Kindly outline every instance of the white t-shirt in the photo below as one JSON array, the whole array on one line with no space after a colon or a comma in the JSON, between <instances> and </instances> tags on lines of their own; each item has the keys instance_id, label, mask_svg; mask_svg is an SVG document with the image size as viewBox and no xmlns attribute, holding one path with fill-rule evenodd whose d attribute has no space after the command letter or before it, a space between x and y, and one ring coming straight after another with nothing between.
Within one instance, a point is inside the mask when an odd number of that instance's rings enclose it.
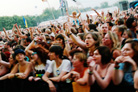
<instances>
[{"instance_id":1,"label":"white t-shirt","mask_svg":"<svg viewBox=\"0 0 138 92\"><path fill-rule=\"evenodd\" d=\"M63 62L62 63L57 69L56 64L57 63L53 60L52 62L51 60L51 63L48 68L46 72L53 73L53 77L54 75L55 77L59 75L62 71L69 72L71 71L71 62L69 60L65 59L61 61Z\"/></svg>"}]
</instances>

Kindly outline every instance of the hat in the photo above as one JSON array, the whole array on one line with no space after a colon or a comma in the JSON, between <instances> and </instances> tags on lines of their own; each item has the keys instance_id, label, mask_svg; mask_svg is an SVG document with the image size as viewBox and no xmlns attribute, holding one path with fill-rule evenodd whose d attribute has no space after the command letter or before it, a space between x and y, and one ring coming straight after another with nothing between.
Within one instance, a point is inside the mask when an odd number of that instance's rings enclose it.
<instances>
[{"instance_id":1,"label":"hat","mask_svg":"<svg viewBox=\"0 0 138 92\"><path fill-rule=\"evenodd\" d=\"M20 49L16 49L18 50L15 50L14 55L15 58L17 54L21 53L25 55L25 54L24 50Z\"/></svg>"}]
</instances>

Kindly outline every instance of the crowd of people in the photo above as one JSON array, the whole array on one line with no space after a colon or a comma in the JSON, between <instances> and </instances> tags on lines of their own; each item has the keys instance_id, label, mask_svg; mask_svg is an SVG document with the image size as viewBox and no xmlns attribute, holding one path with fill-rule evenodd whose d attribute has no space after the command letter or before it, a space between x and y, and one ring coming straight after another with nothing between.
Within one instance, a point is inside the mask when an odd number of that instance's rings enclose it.
<instances>
[{"instance_id":1,"label":"crowd of people","mask_svg":"<svg viewBox=\"0 0 138 92\"><path fill-rule=\"evenodd\" d=\"M95 9L91 9L97 14L96 17L86 14L87 19L81 19L81 11L77 16L77 12L73 12L71 16L67 12L68 18L66 22L62 24L61 23L55 24L49 23L51 24L44 28L30 27L31 28L22 29L18 24L14 24L12 30L12 34L7 33L5 27L3 30L5 34L0 36L0 82L4 80L11 79L26 79L30 82L42 81L48 84L47 86L51 92L113 92L138 92L138 69L137 71L138 63L138 15L136 11L138 8L136 5L135 9L132 8L127 11L122 11L116 10L113 12L108 11L107 13L102 12L99 14Z\"/></svg>"}]
</instances>

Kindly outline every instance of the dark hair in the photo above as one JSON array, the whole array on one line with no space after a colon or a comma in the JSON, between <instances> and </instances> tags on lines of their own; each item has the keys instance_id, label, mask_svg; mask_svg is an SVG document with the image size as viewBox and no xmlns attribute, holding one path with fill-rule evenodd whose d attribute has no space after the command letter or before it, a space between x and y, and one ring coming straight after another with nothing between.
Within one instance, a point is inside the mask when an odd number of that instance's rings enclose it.
<instances>
[{"instance_id":1,"label":"dark hair","mask_svg":"<svg viewBox=\"0 0 138 92\"><path fill-rule=\"evenodd\" d=\"M42 63L46 64L46 60L49 59L48 52L46 52L40 47L32 49L33 52L36 52L40 59Z\"/></svg>"},{"instance_id":2,"label":"dark hair","mask_svg":"<svg viewBox=\"0 0 138 92\"><path fill-rule=\"evenodd\" d=\"M133 17L129 17L126 21L126 26L129 28L133 27L132 26L132 22L133 24L134 20L137 20Z\"/></svg>"},{"instance_id":3,"label":"dark hair","mask_svg":"<svg viewBox=\"0 0 138 92\"><path fill-rule=\"evenodd\" d=\"M0 41L3 41L2 38L3 37L0 37Z\"/></svg>"},{"instance_id":4,"label":"dark hair","mask_svg":"<svg viewBox=\"0 0 138 92\"><path fill-rule=\"evenodd\" d=\"M53 52L57 55L59 55L59 58L62 59L63 54L63 50L61 46L57 45L52 45L49 50L49 52Z\"/></svg>"},{"instance_id":5,"label":"dark hair","mask_svg":"<svg viewBox=\"0 0 138 92\"><path fill-rule=\"evenodd\" d=\"M105 22L109 24L109 26L113 26L113 23L111 22Z\"/></svg>"},{"instance_id":6,"label":"dark hair","mask_svg":"<svg viewBox=\"0 0 138 92\"><path fill-rule=\"evenodd\" d=\"M49 50L49 52L53 52L57 55L59 55L59 58L62 59L68 59L69 61L69 58L68 57L63 55L63 50L61 46L57 44L58 45L51 45L51 46Z\"/></svg>"},{"instance_id":7,"label":"dark hair","mask_svg":"<svg viewBox=\"0 0 138 92\"><path fill-rule=\"evenodd\" d=\"M63 50L65 47L65 42L64 38L62 34L60 34L56 36L56 39L60 38L61 39L62 39L63 44L62 42L63 46Z\"/></svg>"},{"instance_id":8,"label":"dark hair","mask_svg":"<svg viewBox=\"0 0 138 92\"><path fill-rule=\"evenodd\" d=\"M118 25L120 25L124 24L124 19L123 18L119 18L118 23Z\"/></svg>"},{"instance_id":9,"label":"dark hair","mask_svg":"<svg viewBox=\"0 0 138 92\"><path fill-rule=\"evenodd\" d=\"M96 28L96 24L89 24L88 26L91 31L93 28L94 31L98 31Z\"/></svg>"},{"instance_id":10,"label":"dark hair","mask_svg":"<svg viewBox=\"0 0 138 92\"><path fill-rule=\"evenodd\" d=\"M27 37L26 40L26 42L31 42L32 41L30 37Z\"/></svg>"},{"instance_id":11,"label":"dark hair","mask_svg":"<svg viewBox=\"0 0 138 92\"><path fill-rule=\"evenodd\" d=\"M18 49L20 49L25 50L25 49L22 45L18 45L12 50L14 51Z\"/></svg>"},{"instance_id":12,"label":"dark hair","mask_svg":"<svg viewBox=\"0 0 138 92\"><path fill-rule=\"evenodd\" d=\"M14 58L15 60L16 58L16 54L17 56L20 52L21 53L25 55L25 51L22 49L16 49L14 52L14 56L13 54Z\"/></svg>"},{"instance_id":13,"label":"dark hair","mask_svg":"<svg viewBox=\"0 0 138 92\"><path fill-rule=\"evenodd\" d=\"M69 53L69 54L72 58L74 54L78 52L83 52L79 49L72 49Z\"/></svg>"},{"instance_id":14,"label":"dark hair","mask_svg":"<svg viewBox=\"0 0 138 92\"><path fill-rule=\"evenodd\" d=\"M132 57L137 64L138 66L138 39L131 39L129 40L128 40L124 43L127 44L125 43L130 43L131 44L131 48L132 48L134 52L134 56Z\"/></svg>"},{"instance_id":15,"label":"dark hair","mask_svg":"<svg viewBox=\"0 0 138 92\"><path fill-rule=\"evenodd\" d=\"M104 66L104 64L108 64L111 60L111 54L110 49L106 46L100 46L98 47L94 50L98 50L99 54L100 52L101 58L101 62Z\"/></svg>"}]
</instances>

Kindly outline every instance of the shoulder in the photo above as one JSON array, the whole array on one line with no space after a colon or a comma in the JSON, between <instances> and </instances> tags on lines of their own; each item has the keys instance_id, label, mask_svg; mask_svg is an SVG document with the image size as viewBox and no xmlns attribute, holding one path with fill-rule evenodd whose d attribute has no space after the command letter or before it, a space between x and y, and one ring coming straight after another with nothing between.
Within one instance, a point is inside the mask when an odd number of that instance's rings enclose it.
<instances>
[{"instance_id":1,"label":"shoulder","mask_svg":"<svg viewBox=\"0 0 138 92\"><path fill-rule=\"evenodd\" d=\"M66 59L63 59L63 63L70 63L70 60Z\"/></svg>"}]
</instances>

